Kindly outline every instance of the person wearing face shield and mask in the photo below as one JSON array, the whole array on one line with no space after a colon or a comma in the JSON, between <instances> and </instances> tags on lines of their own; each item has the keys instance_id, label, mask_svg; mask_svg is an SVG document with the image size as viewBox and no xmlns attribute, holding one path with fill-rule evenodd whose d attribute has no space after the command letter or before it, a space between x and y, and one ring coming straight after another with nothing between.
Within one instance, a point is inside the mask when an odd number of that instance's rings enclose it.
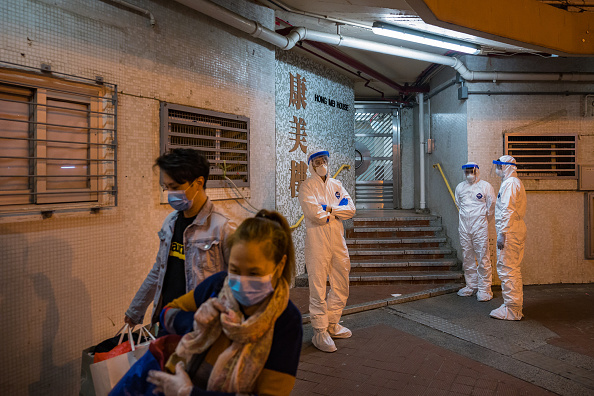
<instances>
[{"instance_id":1,"label":"person wearing face shield and mask","mask_svg":"<svg viewBox=\"0 0 594 396\"><path fill-rule=\"evenodd\" d=\"M352 335L350 330L338 323L349 294L349 282L350 260L344 236L343 220L352 218L355 213L355 206L350 196L339 181L328 176L329 158L329 151L319 151L311 154L308 159L310 175L300 186L298 198L305 217L306 232L305 249L305 260L308 276L310 295L309 311L314 334L312 341L317 348L326 352L334 352L337 348L332 338L347 338ZM326 297L326 282L329 277L330 289Z\"/></svg>"},{"instance_id":2,"label":"person wearing face shield and mask","mask_svg":"<svg viewBox=\"0 0 594 396\"><path fill-rule=\"evenodd\" d=\"M479 166L473 162L469 162L461 167L466 180L458 184L455 191L455 200L459 210L459 229L460 241L463 252L463 266L466 285L458 291L458 296L471 296L476 293L477 301L490 301L493 296L491 289L492 274L488 240L488 226L493 217L496 199L493 188L490 183L480 179Z\"/></svg>"},{"instance_id":3,"label":"person wearing face shield and mask","mask_svg":"<svg viewBox=\"0 0 594 396\"><path fill-rule=\"evenodd\" d=\"M205 278L226 268L229 252L225 247L225 241L234 229L227 216L215 208L207 196L205 191L210 165L202 153L192 149L175 149L157 158L154 166L161 170L164 186L168 193L168 202L175 211L167 216L159 233L160 245L155 262L136 294L125 314L124 322L131 325L141 324L148 305L153 302L152 324L157 323L161 308L176 298L191 290Z\"/></svg>"},{"instance_id":4,"label":"person wearing face shield and mask","mask_svg":"<svg viewBox=\"0 0 594 396\"><path fill-rule=\"evenodd\" d=\"M505 155L493 161L495 172L502 180L495 207L495 218L497 234L497 272L501 282L503 302L501 306L490 313L491 317L504 320L520 320L523 316L523 289L520 265L523 258L526 235L526 227L523 219L526 212L526 194L522 181L517 177L516 168L516 160L509 155Z\"/></svg>"}]
</instances>

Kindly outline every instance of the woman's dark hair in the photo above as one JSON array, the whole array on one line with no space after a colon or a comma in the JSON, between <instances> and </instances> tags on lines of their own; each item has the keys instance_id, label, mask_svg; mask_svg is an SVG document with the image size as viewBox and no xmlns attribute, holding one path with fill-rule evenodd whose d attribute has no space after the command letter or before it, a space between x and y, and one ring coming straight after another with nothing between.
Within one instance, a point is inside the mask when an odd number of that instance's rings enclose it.
<instances>
[{"instance_id":1,"label":"woman's dark hair","mask_svg":"<svg viewBox=\"0 0 594 396\"><path fill-rule=\"evenodd\" d=\"M287 258L282 275L290 286L294 275L295 269L295 256L290 227L283 215L275 211L270 211L263 209L258 212L255 217L244 220L228 240L228 246L230 250L236 242L258 242L267 244L263 248L263 253L268 259L273 260L277 265L286 254Z\"/></svg>"},{"instance_id":2,"label":"woman's dark hair","mask_svg":"<svg viewBox=\"0 0 594 396\"><path fill-rule=\"evenodd\" d=\"M156 159L155 166L157 166L177 183L183 185L186 181L191 183L201 175L204 179L204 188L206 188L206 183L208 179L210 168L209 162L206 158L200 151L193 149L183 149L179 148L172 150L168 153L162 155Z\"/></svg>"}]
</instances>

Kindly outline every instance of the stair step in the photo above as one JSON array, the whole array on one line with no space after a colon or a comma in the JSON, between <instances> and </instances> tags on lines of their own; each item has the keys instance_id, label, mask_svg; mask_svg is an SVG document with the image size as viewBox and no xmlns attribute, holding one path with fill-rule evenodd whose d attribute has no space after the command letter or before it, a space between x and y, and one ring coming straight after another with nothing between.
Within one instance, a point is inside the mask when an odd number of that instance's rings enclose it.
<instances>
[{"instance_id":1,"label":"stair step","mask_svg":"<svg viewBox=\"0 0 594 396\"><path fill-rule=\"evenodd\" d=\"M435 249L384 249L380 250L370 249L349 249L349 256L370 256L401 255L430 254L428 255L443 254L450 254L454 252L454 249L444 248L439 248Z\"/></svg>"},{"instance_id":2,"label":"stair step","mask_svg":"<svg viewBox=\"0 0 594 396\"><path fill-rule=\"evenodd\" d=\"M388 226L384 227L356 227L352 230L355 232L371 233L372 232L383 232L406 231L412 232L427 231L435 232L443 230L441 226L417 226L405 227L407 226L391 227Z\"/></svg>"},{"instance_id":3,"label":"stair step","mask_svg":"<svg viewBox=\"0 0 594 396\"><path fill-rule=\"evenodd\" d=\"M351 284L362 285L399 284L422 283L444 283L459 282L463 280L463 276L462 272L452 271L438 271L434 272L418 271L412 271L408 272L384 272L362 273L350 274L349 281ZM295 277L295 287L308 287L308 278L306 273Z\"/></svg>"},{"instance_id":4,"label":"stair step","mask_svg":"<svg viewBox=\"0 0 594 396\"><path fill-rule=\"evenodd\" d=\"M412 214L407 215L391 216L374 217L356 216L352 219L356 222L365 221L365 222L370 221L396 221L419 220L435 220L440 217L434 215Z\"/></svg>"},{"instance_id":5,"label":"stair step","mask_svg":"<svg viewBox=\"0 0 594 396\"><path fill-rule=\"evenodd\" d=\"M442 260L405 260L399 261L377 262L351 262L351 272L355 269L366 268L399 268L422 267L446 267L450 268L457 265L456 259L444 259Z\"/></svg>"},{"instance_id":6,"label":"stair step","mask_svg":"<svg viewBox=\"0 0 594 396\"><path fill-rule=\"evenodd\" d=\"M441 271L435 272L413 271L403 273L385 272L381 272L354 274L350 274L349 279L350 282L379 282L402 281L424 281L447 280L459 280L463 278L462 272L454 271Z\"/></svg>"},{"instance_id":7,"label":"stair step","mask_svg":"<svg viewBox=\"0 0 594 396\"><path fill-rule=\"evenodd\" d=\"M426 237L424 238L368 238L370 239L362 238L347 238L345 243L354 245L363 244L406 244L439 243L446 243L446 237Z\"/></svg>"}]
</instances>

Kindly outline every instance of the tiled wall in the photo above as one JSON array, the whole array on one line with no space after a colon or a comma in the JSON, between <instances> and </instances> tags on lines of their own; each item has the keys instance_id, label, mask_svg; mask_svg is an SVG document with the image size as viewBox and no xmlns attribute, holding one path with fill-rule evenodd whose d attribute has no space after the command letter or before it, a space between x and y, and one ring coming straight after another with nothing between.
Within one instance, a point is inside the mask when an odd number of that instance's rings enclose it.
<instances>
[{"instance_id":1,"label":"tiled wall","mask_svg":"<svg viewBox=\"0 0 594 396\"><path fill-rule=\"evenodd\" d=\"M3 0L0 5L0 60L35 67L47 62L55 71L91 78L100 75L108 82L117 84L119 93L118 136L119 206L96 214L83 213L70 217L59 214L46 221L36 217L0 222L0 316L4 328L0 351L0 393L8 395L73 395L78 393L81 350L113 335L121 325L125 310L153 263L157 247L157 232L170 207L160 204L159 180L151 165L159 154L159 100L250 117L251 130L251 202L258 207L275 208L275 89L274 80L275 54L273 48L172 1L135 0L133 4L150 10L156 18L155 28L150 26L148 18L101 1ZM273 11L248 1L225 1L219 3L270 28L274 26ZM237 222L250 214L232 200L220 200L215 203L224 207ZM225 191L206 190L215 198L229 197Z\"/></svg>"},{"instance_id":2,"label":"tiled wall","mask_svg":"<svg viewBox=\"0 0 594 396\"><path fill-rule=\"evenodd\" d=\"M350 170L343 170L337 177L349 193L354 198L355 183L354 160L354 95L352 82L347 78L325 68L309 59L298 55L293 52L285 52L277 50L276 73L276 154L277 160L276 185L277 209L286 216L290 224L296 224L302 213L297 196L293 198L291 192L291 160L307 162L308 154L325 149L330 152L330 161L329 172L331 176L344 164L351 165ZM299 109L290 104L291 79L290 74L306 79L306 106ZM305 272L304 251L305 226L304 222L292 233L295 245L298 275ZM291 152L295 144L295 133L293 115L306 121L306 154L299 148ZM348 105L348 111L315 101L316 94Z\"/></svg>"}]
</instances>

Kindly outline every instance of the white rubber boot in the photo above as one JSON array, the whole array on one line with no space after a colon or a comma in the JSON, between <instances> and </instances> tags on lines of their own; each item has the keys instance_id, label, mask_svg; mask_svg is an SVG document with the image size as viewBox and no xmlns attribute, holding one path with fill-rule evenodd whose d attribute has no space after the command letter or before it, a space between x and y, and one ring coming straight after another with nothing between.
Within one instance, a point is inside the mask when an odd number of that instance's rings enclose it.
<instances>
[{"instance_id":1,"label":"white rubber boot","mask_svg":"<svg viewBox=\"0 0 594 396\"><path fill-rule=\"evenodd\" d=\"M477 289L473 289L467 286L464 287L457 292L458 296L466 297L474 295L476 293Z\"/></svg>"},{"instance_id":2,"label":"white rubber boot","mask_svg":"<svg viewBox=\"0 0 594 396\"><path fill-rule=\"evenodd\" d=\"M352 332L347 328L337 323L335 324L329 324L328 331L329 335L333 338L341 339L345 338L349 338L352 336Z\"/></svg>"},{"instance_id":3,"label":"white rubber boot","mask_svg":"<svg viewBox=\"0 0 594 396\"><path fill-rule=\"evenodd\" d=\"M482 291L479 290L477 293L477 299L479 302L483 302L490 301L493 297L493 296L492 292Z\"/></svg>"},{"instance_id":4,"label":"white rubber boot","mask_svg":"<svg viewBox=\"0 0 594 396\"><path fill-rule=\"evenodd\" d=\"M314 329L315 332L312 341L313 345L320 350L326 352L333 352L337 350L334 342L326 329Z\"/></svg>"},{"instance_id":5,"label":"white rubber boot","mask_svg":"<svg viewBox=\"0 0 594 396\"><path fill-rule=\"evenodd\" d=\"M506 320L521 320L523 316L521 310L516 310L506 306L504 303L500 307L490 312L490 316L497 319Z\"/></svg>"}]
</instances>

